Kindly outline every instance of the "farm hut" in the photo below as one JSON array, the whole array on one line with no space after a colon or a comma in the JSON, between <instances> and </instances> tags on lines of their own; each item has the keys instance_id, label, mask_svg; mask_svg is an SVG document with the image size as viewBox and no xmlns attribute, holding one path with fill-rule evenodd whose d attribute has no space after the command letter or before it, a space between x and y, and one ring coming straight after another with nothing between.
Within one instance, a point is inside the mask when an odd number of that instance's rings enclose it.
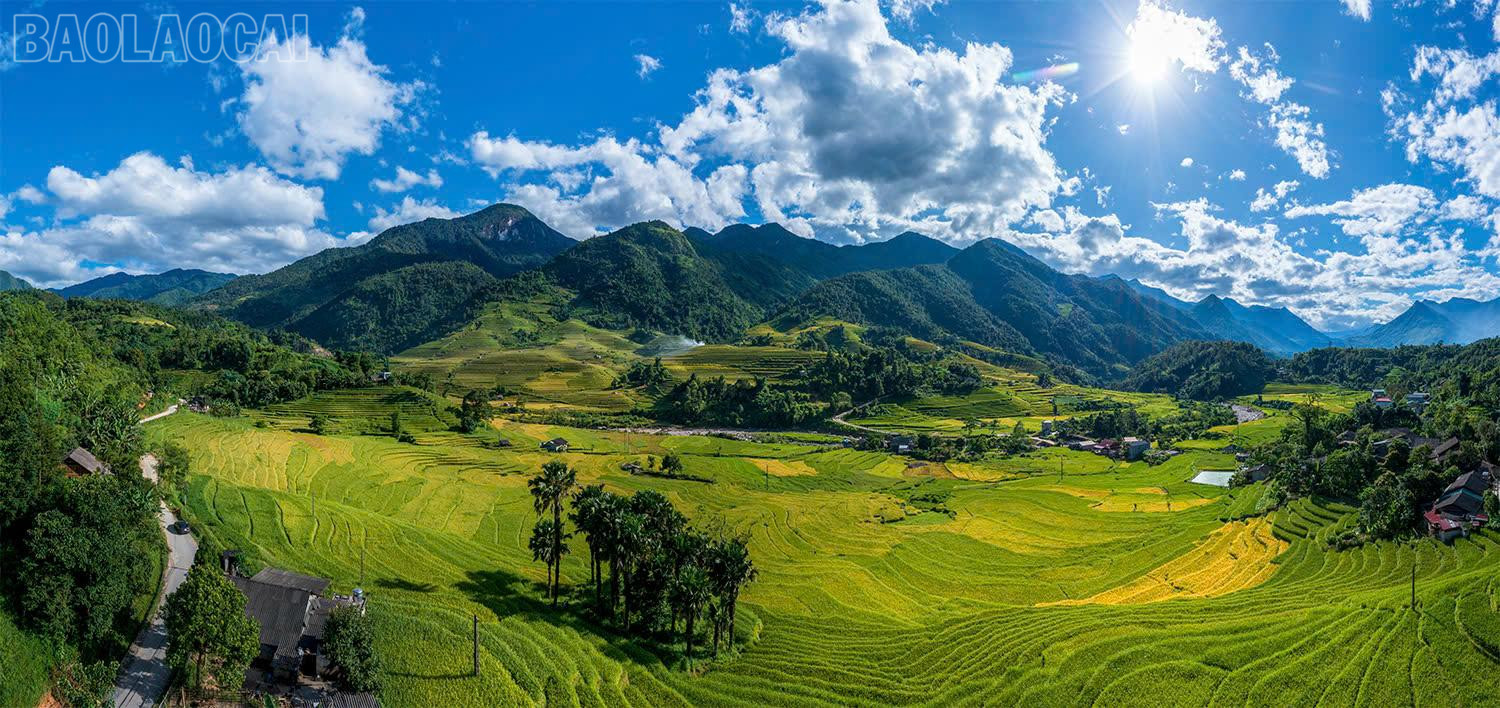
<instances>
[{"instance_id":1,"label":"farm hut","mask_svg":"<svg viewBox=\"0 0 1500 708\"><path fill-rule=\"evenodd\" d=\"M1465 534L1464 527L1462 523L1441 514L1433 510L1428 510L1424 515L1428 533L1442 541L1446 542Z\"/></svg>"},{"instance_id":2,"label":"farm hut","mask_svg":"<svg viewBox=\"0 0 1500 708\"><path fill-rule=\"evenodd\" d=\"M1431 458L1440 464L1447 462L1449 458L1456 454L1460 451L1460 440L1455 437L1451 437L1432 446Z\"/></svg>"},{"instance_id":3,"label":"farm hut","mask_svg":"<svg viewBox=\"0 0 1500 708\"><path fill-rule=\"evenodd\" d=\"M556 453L566 452L569 448L569 444L567 440L559 437L543 442L540 447L546 451Z\"/></svg>"},{"instance_id":4,"label":"farm hut","mask_svg":"<svg viewBox=\"0 0 1500 708\"><path fill-rule=\"evenodd\" d=\"M88 450L82 447L76 447L64 457L61 463L66 475L72 477L80 477L98 474L111 474L109 466L100 461Z\"/></svg>"},{"instance_id":5,"label":"farm hut","mask_svg":"<svg viewBox=\"0 0 1500 708\"><path fill-rule=\"evenodd\" d=\"M271 672L277 681L295 684L301 675L317 677L328 668L328 660L320 652L324 628L331 610L341 606L363 607L364 598L358 589L353 597L327 595L330 580L273 568L265 568L251 578L231 576L231 580L246 597L246 614L259 623L261 651L251 665Z\"/></svg>"},{"instance_id":6,"label":"farm hut","mask_svg":"<svg viewBox=\"0 0 1500 708\"><path fill-rule=\"evenodd\" d=\"M910 452L914 447L914 441L911 436L897 435L890 438L887 442L887 447L888 451L898 454L902 454Z\"/></svg>"}]
</instances>

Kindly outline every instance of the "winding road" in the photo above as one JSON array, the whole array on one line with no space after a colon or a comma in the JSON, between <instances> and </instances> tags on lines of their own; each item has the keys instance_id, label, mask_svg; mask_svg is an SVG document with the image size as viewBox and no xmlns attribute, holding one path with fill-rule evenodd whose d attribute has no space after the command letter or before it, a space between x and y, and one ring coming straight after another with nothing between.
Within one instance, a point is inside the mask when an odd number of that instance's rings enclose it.
<instances>
[{"instance_id":1,"label":"winding road","mask_svg":"<svg viewBox=\"0 0 1500 708\"><path fill-rule=\"evenodd\" d=\"M141 630L121 666L112 699L116 708L141 708L156 705L167 686L171 672L166 660L167 638L165 624L160 611L162 601L183 583L196 555L198 545L191 535L174 533L169 529L178 520L165 503L161 501L158 516L169 550L168 565L164 573L163 587L150 623ZM159 463L154 455L148 454L139 459L142 475L154 483L158 481L157 470ZM173 405L165 411L143 419L143 423L170 415L177 411L178 405Z\"/></svg>"}]
</instances>

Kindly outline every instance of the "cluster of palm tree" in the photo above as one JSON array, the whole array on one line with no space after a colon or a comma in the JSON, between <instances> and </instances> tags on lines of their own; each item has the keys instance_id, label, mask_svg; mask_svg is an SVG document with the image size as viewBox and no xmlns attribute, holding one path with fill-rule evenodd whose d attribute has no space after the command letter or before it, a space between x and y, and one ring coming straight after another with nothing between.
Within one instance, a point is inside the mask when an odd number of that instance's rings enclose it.
<instances>
[{"instance_id":1,"label":"cluster of palm tree","mask_svg":"<svg viewBox=\"0 0 1500 708\"><path fill-rule=\"evenodd\" d=\"M649 634L667 629L675 638L681 625L686 656L692 658L695 639L703 621L709 623L713 652L717 654L721 641L733 646L737 601L742 588L757 576L743 539L711 535L689 526L686 518L662 494L648 489L626 497L606 490L601 484L576 488L576 473L560 461L551 461L529 483L540 519L534 528L530 544L534 559L548 563L549 595L556 607L560 583L560 564L568 549L566 540L573 535L565 529L562 508L565 500L571 502L571 520L588 545L594 608L600 616L615 622L624 633Z\"/></svg>"}]
</instances>

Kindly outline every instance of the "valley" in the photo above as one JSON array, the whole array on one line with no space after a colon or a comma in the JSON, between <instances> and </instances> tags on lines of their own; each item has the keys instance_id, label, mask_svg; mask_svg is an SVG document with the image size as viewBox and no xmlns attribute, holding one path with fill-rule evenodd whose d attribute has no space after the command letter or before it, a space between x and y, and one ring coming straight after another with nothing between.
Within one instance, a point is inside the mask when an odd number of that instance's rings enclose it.
<instances>
[{"instance_id":1,"label":"valley","mask_svg":"<svg viewBox=\"0 0 1500 708\"><path fill-rule=\"evenodd\" d=\"M1431 527L1437 494L1489 469L1500 450L1500 340L1392 349L1333 348L1291 314L1221 302L1173 304L1138 282L1064 275L999 241L959 251L913 234L871 247L808 246L778 227L732 227L715 234L650 222L570 247L525 210L501 204L454 221L400 226L349 252L327 252L263 276L239 277L186 303L55 295L31 289L0 295L0 318L19 334L6 360L33 377L3 381L14 419L37 420L48 404L73 412L45 436L7 432L6 445L75 439L115 461L148 451L168 460L160 487L128 494L160 495L188 524L206 559L231 558L241 587L266 569L323 584L329 597L359 597L379 662L372 694L384 705L784 705L954 703L1053 705L1426 704L1438 699L1479 706L1500 700L1494 637L1500 630L1500 535L1482 512L1458 517L1462 533ZM109 666L109 648L59 665L30 607L0 613L0 646L18 678L0 681L0 696L27 706L62 691L57 666ZM683 549L741 547L753 572L731 592L708 581L719 551ZM586 526L590 495L619 500L615 526ZM65 386L67 366L81 367L111 404ZM128 484L117 477L49 478L62 498L77 485ZM649 545L602 550L603 531ZM602 603L623 579L623 611ZM179 412L135 424L181 397Z\"/></svg>"}]
</instances>

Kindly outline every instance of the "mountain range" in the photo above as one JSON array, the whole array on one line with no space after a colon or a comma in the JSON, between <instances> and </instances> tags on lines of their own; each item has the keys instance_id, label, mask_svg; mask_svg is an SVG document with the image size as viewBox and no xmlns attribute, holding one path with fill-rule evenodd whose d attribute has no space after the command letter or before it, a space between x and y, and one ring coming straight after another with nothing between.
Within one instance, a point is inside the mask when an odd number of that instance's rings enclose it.
<instances>
[{"instance_id":1,"label":"mountain range","mask_svg":"<svg viewBox=\"0 0 1500 708\"><path fill-rule=\"evenodd\" d=\"M5 271L0 270L0 292L11 290L24 290L32 287L28 282Z\"/></svg>"},{"instance_id":2,"label":"mountain range","mask_svg":"<svg viewBox=\"0 0 1500 708\"><path fill-rule=\"evenodd\" d=\"M989 238L961 250L911 231L881 242L841 247L797 235L777 224L728 226L715 233L648 221L580 242L561 234L518 205L498 204L452 220L432 218L388 229L362 245L325 250L264 275L236 276L183 270L144 276L115 274L60 290L64 296L140 299L215 311L256 327L294 331L331 347L393 353L444 335L468 323L484 304L498 299L535 297L543 290L571 316L603 327L675 334L713 342L733 342L762 321L785 331L823 319L899 329L921 339L968 343L1042 359L1111 379L1141 360L1180 341L1225 339L1246 342L1281 356L1324 346L1392 346L1404 343L1465 342L1500 332L1500 301L1420 302L1391 322L1335 337L1319 331L1287 309L1249 305L1211 294L1194 304L1136 280L1063 274L1005 241ZM21 281L0 272L0 288Z\"/></svg>"},{"instance_id":3,"label":"mountain range","mask_svg":"<svg viewBox=\"0 0 1500 708\"><path fill-rule=\"evenodd\" d=\"M65 297L85 297L97 299L124 299L141 301L164 305L180 305L198 296L223 286L238 277L232 274L216 273L193 269L174 269L158 274L134 275L122 272L114 273L53 291Z\"/></svg>"}]
</instances>

